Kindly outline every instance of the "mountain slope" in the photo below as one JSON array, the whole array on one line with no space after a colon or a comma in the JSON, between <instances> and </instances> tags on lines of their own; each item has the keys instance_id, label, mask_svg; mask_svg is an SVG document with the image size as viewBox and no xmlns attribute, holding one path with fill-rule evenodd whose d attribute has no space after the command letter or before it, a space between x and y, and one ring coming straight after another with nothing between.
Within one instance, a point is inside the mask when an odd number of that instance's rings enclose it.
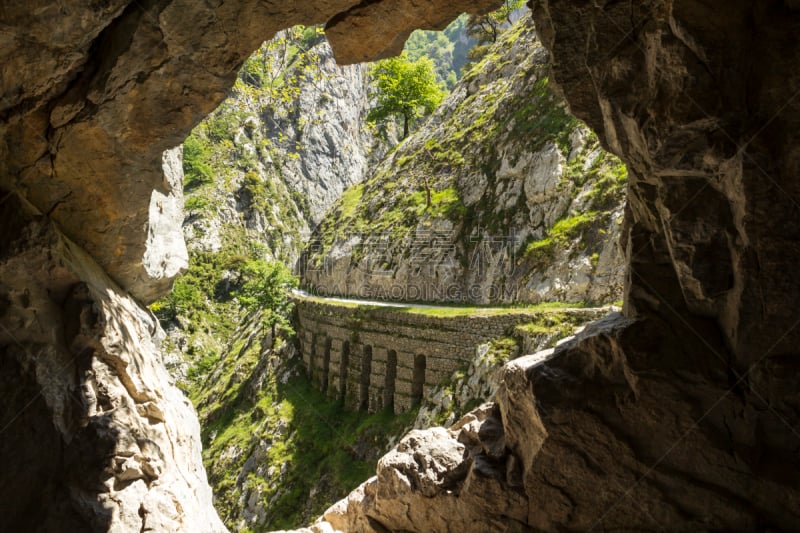
<instances>
[{"instance_id":1,"label":"mountain slope","mask_svg":"<svg viewBox=\"0 0 800 533\"><path fill-rule=\"evenodd\" d=\"M387 147L366 122L368 106L369 76L365 65L340 67L335 64L330 46L318 29L298 27L282 32L265 44L245 63L230 97L195 130L187 141L184 156L187 169L186 219L185 228L190 249L216 252L227 244L244 240L262 243L270 256L292 262L310 231L345 188L361 181L369 165L382 155Z\"/></svg>"},{"instance_id":2,"label":"mountain slope","mask_svg":"<svg viewBox=\"0 0 800 533\"><path fill-rule=\"evenodd\" d=\"M307 249L301 268L304 283L316 292L380 298L484 303L555 300L607 302L620 298L622 283L622 258L616 244L621 222L627 171L620 161L600 148L597 138L569 113L547 85L547 54L538 41L528 15L503 35L482 60L459 83L434 116L380 163L363 184L348 190L321 223Z\"/></svg>"}]
</instances>

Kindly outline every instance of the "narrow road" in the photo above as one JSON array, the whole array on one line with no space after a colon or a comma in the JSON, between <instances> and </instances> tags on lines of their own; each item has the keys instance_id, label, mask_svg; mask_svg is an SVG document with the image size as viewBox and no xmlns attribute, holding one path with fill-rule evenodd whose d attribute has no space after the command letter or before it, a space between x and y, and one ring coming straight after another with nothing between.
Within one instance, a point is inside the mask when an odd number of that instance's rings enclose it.
<instances>
[{"instance_id":1,"label":"narrow road","mask_svg":"<svg viewBox=\"0 0 800 533\"><path fill-rule=\"evenodd\" d=\"M334 297L317 296L303 290L297 289L290 290L295 296L322 300L330 302L385 307L406 308L410 307L426 309L449 309L455 307L453 306L394 302L381 301L377 300L368 300L348 298Z\"/></svg>"},{"instance_id":2,"label":"narrow road","mask_svg":"<svg viewBox=\"0 0 800 533\"><path fill-rule=\"evenodd\" d=\"M525 311L524 307L517 308L511 307L486 307L476 304L471 304L463 306L441 305L383 301L336 297L317 296L301 289L291 289L292 294L298 297L321 300L325 302L349 304L394 308L437 309L463 309L474 308L484 311L511 311L515 309ZM617 311L620 309L613 305L598 307L556 307L552 309L540 309L537 311L598 311L602 310L609 311Z\"/></svg>"}]
</instances>

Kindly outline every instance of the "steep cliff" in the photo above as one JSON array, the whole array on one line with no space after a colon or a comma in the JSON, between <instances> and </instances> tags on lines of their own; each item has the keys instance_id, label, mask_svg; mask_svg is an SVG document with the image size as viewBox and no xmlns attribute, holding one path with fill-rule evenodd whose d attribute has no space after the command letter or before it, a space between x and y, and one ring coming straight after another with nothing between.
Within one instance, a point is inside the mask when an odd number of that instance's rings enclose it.
<instances>
[{"instance_id":1,"label":"steep cliff","mask_svg":"<svg viewBox=\"0 0 800 533\"><path fill-rule=\"evenodd\" d=\"M214 510L201 459L200 430L193 407L174 385L162 365L159 344L164 334L154 317L114 283L86 253L63 235L51 221L35 212L11 193L6 192L0 213L1 226L8 232L0 251L0 290L3 319L0 329L4 392L0 453L3 469L2 496L6 505L1 528L10 531L133 531L137 530L188 531L225 531Z\"/></svg>"},{"instance_id":2,"label":"steep cliff","mask_svg":"<svg viewBox=\"0 0 800 533\"><path fill-rule=\"evenodd\" d=\"M624 164L601 148L595 135L568 114L564 103L548 89L548 55L536 37L530 17L526 17L501 37L480 62L460 81L435 115L381 162L364 184L348 190L317 230L301 266L304 283L318 293L390 299L469 302L612 301L621 297L623 276L622 250L618 247L627 175Z\"/></svg>"},{"instance_id":3,"label":"steep cliff","mask_svg":"<svg viewBox=\"0 0 800 533\"><path fill-rule=\"evenodd\" d=\"M245 62L229 98L197 127L188 141L194 149L188 161L186 239L191 249L213 252L244 241L261 243L269 256L293 263L310 231L345 188L361 181L369 164L381 156L387 145L367 124L369 78L365 65L340 67L335 64L330 47L320 27L296 27L279 33Z\"/></svg>"}]
</instances>

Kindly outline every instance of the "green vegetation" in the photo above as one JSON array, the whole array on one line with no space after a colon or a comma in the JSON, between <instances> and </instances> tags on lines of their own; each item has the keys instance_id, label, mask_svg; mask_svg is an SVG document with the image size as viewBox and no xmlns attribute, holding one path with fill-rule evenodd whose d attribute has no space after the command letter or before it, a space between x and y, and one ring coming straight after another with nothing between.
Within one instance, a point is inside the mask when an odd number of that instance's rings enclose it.
<instances>
[{"instance_id":1,"label":"green vegetation","mask_svg":"<svg viewBox=\"0 0 800 533\"><path fill-rule=\"evenodd\" d=\"M335 305L350 308L359 308L366 312L374 310L420 314L435 317L484 316L511 314L532 314L558 312L574 309L583 309L591 306L585 302L544 302L536 304L518 303L500 306L493 305L481 306L468 304L462 305L455 304L430 306L423 302L412 302L407 305L400 305L384 306L369 304L362 304L354 301L342 300L336 301ZM327 299L311 296L303 297L303 299L318 303L329 303Z\"/></svg>"},{"instance_id":2,"label":"green vegetation","mask_svg":"<svg viewBox=\"0 0 800 533\"><path fill-rule=\"evenodd\" d=\"M240 270L243 281L240 290L235 293L241 305L251 313L260 310L266 314L265 321L272 327L274 336L276 326L280 325L284 330L289 330L291 326L288 318L292 307L292 303L289 297L289 289L297 287L298 280L284 263L250 259L243 263Z\"/></svg>"},{"instance_id":3,"label":"green vegetation","mask_svg":"<svg viewBox=\"0 0 800 533\"><path fill-rule=\"evenodd\" d=\"M450 91L461 76L461 69L466 63L468 51L474 43L466 34L465 29L467 15L463 14L454 21L444 31L434 31L418 30L414 31L406 42L404 49L410 60L415 61L424 56L430 58L434 63L437 80Z\"/></svg>"},{"instance_id":4,"label":"green vegetation","mask_svg":"<svg viewBox=\"0 0 800 533\"><path fill-rule=\"evenodd\" d=\"M578 213L571 214L557 221L550 229L544 238L529 242L525 247L524 256L542 266L552 259L558 250L564 250L576 244L583 249L587 242L600 242L604 226L608 225L612 213L624 197L627 180L627 168L618 158L606 152L595 153L594 158L587 167L586 154L594 151L583 150L567 167L564 179L579 187L590 185L586 194L588 210ZM596 268L600 253L593 252L590 256L590 261ZM592 146L597 146L598 142L595 134L590 134L589 141Z\"/></svg>"},{"instance_id":5,"label":"green vegetation","mask_svg":"<svg viewBox=\"0 0 800 533\"><path fill-rule=\"evenodd\" d=\"M468 213L457 190L453 187L438 188L430 183L429 179L415 173L408 176L410 180L406 185L412 185L416 190L403 194L390 195L375 187L381 181L374 179L368 183L356 185L346 190L319 226L317 234L317 243L322 251L330 250L336 238L341 238L344 234L377 235L389 235L395 243L405 238L424 221L439 218L458 222ZM320 260L321 254L316 254L310 259L315 262ZM391 189L398 184L384 183L385 188Z\"/></svg>"},{"instance_id":6,"label":"green vegetation","mask_svg":"<svg viewBox=\"0 0 800 533\"><path fill-rule=\"evenodd\" d=\"M183 352L187 365L177 367L178 385L187 393L200 413L203 426L204 458L217 501L216 506L232 530L238 526L245 505L240 496L246 491L268 511L265 529L300 525L346 494L371 473L390 436L399 433L413 418L413 412L403 417L345 412L338 401L327 399L302 378L289 316L292 305L286 290L298 283L284 263L292 258L301 244L299 229L310 210L308 199L288 188L282 174L283 162L300 157L305 148L297 141L308 121L296 121L294 132L272 131L262 115L287 122L301 89L322 91L323 75L317 65L316 45L323 39L321 29L297 27L266 43L246 61L233 88L233 95L195 129L185 142L186 208L191 217L228 217L211 229L219 232L220 250L213 245L191 250L189 270L175 282L173 292L150 307L170 332L165 344ZM254 452L260 468L243 473L244 462ZM210 238L205 225L192 226L199 237ZM445 193L436 196L436 209L450 201ZM237 203L236 211L229 208L232 197Z\"/></svg>"},{"instance_id":7,"label":"green vegetation","mask_svg":"<svg viewBox=\"0 0 800 533\"><path fill-rule=\"evenodd\" d=\"M370 415L345 411L339 401L327 398L306 380L289 319L291 304L286 291L298 283L280 261L293 258L303 220L310 210L308 200L286 186L280 162L304 155L298 132L307 124L297 121L295 129L271 130L257 118L262 114L285 117L299 93L300 80L322 81L319 69L314 66L315 48L322 38L321 29L297 27L264 46L245 63L234 88L236 99L227 101L194 131L185 144L186 206L193 217L225 210L231 197L247 211L228 209L224 216L242 217L235 229L222 225L219 251L192 250L189 271L175 282L173 293L152 305L153 311L171 331L167 342L181 346L189 364L181 383L203 419L204 456L220 513L232 528L238 527L243 507L255 502L266 518L265 529L293 527L314 517L373 473L377 459L391 438L412 422L415 412L397 418L386 412ZM467 257L478 228L503 236L521 205L506 205L501 195L501 166L516 165L516 155L554 141L565 155L570 150L569 135L578 124L551 93L543 69L526 64L515 70L507 66L530 59L510 57L507 52L513 40L532 37L532 25L520 24L498 34L498 47L487 48L481 62L464 76L475 90L457 106L455 120L434 126L438 129L411 136L367 182L348 189L318 231L324 251L353 232L366 236L387 233L397 242L415 230L450 224ZM454 84L457 36L464 34L465 16L449 35L419 33L408 46L407 57L375 66L376 83L386 92L370 117L377 121L400 117L407 132L413 122L441 101L441 83ZM595 227L615 204L625 182L625 171L604 155L589 164L584 154L598 145L592 138L586 150L566 167L564 187L586 185L590 212L566 217L550 228L544 248L566 245ZM531 322L490 343L488 358L496 366L519 354L526 336L563 334L572 326L566 309L584 304L549 303L531 306L427 308L412 304L395 311L438 317L453 317L518 313ZM466 206L461 178L476 175L486 179L485 193ZM351 304L370 314L374 307ZM467 382L464 370L455 378ZM204 226L195 229L206 238Z\"/></svg>"},{"instance_id":8,"label":"green vegetation","mask_svg":"<svg viewBox=\"0 0 800 533\"><path fill-rule=\"evenodd\" d=\"M532 89L533 97L518 98L513 106L515 110L513 114L513 135L517 138L525 138L532 147L537 148L548 142L555 142L563 152L569 152L570 146L569 136L580 123L576 118L569 114L563 102L555 96L549 86L549 77L542 77L536 81Z\"/></svg>"},{"instance_id":9,"label":"green vegetation","mask_svg":"<svg viewBox=\"0 0 800 533\"><path fill-rule=\"evenodd\" d=\"M504 192L519 186L520 177L503 175L500 169L518 165L520 157L540 151L553 143L564 157L561 191L573 199L586 198L551 227L545 227L542 238L523 243L516 252L523 260L516 267L537 271L546 266L562 251L585 251L587 257L599 252L603 232L612 222L611 216L623 200L627 174L624 165L616 158L602 151L596 136L588 134L580 150L573 150L571 135L586 127L569 114L564 104L550 89L546 65L537 63L535 49L538 45L528 16L498 34L498 41L464 76L464 83L471 87L470 92L435 122L431 131L416 131L387 158L366 182L349 190L319 226L311 264L320 264L335 242L343 242L356 233L363 238L351 253L356 262L365 254L371 236L388 235L400 251L407 250L415 232L432 226L442 219L452 222L456 259L467 266L481 242L479 235L508 235L518 228L520 213L532 209L524 194L519 194L516 202L509 202ZM466 182L474 182L485 178L483 192L468 204L463 196ZM512 44L520 40L530 44L524 57L515 57Z\"/></svg>"},{"instance_id":10,"label":"green vegetation","mask_svg":"<svg viewBox=\"0 0 800 533\"><path fill-rule=\"evenodd\" d=\"M501 338L492 339L489 343L489 350L488 354L489 359L493 365L498 366L502 365L511 360L519 356L520 348L518 341L511 337L499 337Z\"/></svg>"},{"instance_id":11,"label":"green vegetation","mask_svg":"<svg viewBox=\"0 0 800 533\"><path fill-rule=\"evenodd\" d=\"M414 61L410 60L407 54L405 54L378 62L370 72L374 80L376 104L369 112L368 120L372 122L382 122L392 117L400 116L403 124L403 138L407 137L411 123L418 118L430 113L440 104L444 97L444 92L437 83L432 60L424 56Z\"/></svg>"},{"instance_id":12,"label":"green vegetation","mask_svg":"<svg viewBox=\"0 0 800 533\"><path fill-rule=\"evenodd\" d=\"M266 331L256 332L245 327L214 371L223 373L212 385L196 388L193 399L206 423L203 428L204 456L223 518L230 520L238 515L244 490L255 494L266 515L266 521L259 529L267 530L296 527L312 519L374 473L378 457L386 450L389 437L400 433L413 422L415 411L397 417L386 411L372 414L347 411L338 400L330 399L313 387L301 374L300 361L291 357L292 350L281 333L273 346L266 348L251 338L264 338ZM236 484L251 453L263 458L247 472L245 484ZM263 368L263 361L270 361L271 367Z\"/></svg>"},{"instance_id":13,"label":"green vegetation","mask_svg":"<svg viewBox=\"0 0 800 533\"><path fill-rule=\"evenodd\" d=\"M319 66L319 44L325 40L322 28L298 26L282 32L274 39L263 44L244 64L233 87L231 98L227 99L196 128L184 142L185 203L186 211L199 218L214 218L219 207L228 207L230 198L235 198L238 205L242 207L238 221L226 220L226 225L238 225L256 230L249 232L224 228L221 239L226 241L225 247L247 248L249 241L257 241L267 248L260 255L288 261L297 255L302 242L300 233L310 212L309 200L298 191L289 189L282 171L290 161L299 158L305 148L300 141L303 128L312 118L299 121L292 137L281 131L271 131L273 122L294 120L289 116L302 91L322 91L323 71ZM272 121L264 120L264 116L272 117Z\"/></svg>"},{"instance_id":14,"label":"green vegetation","mask_svg":"<svg viewBox=\"0 0 800 533\"><path fill-rule=\"evenodd\" d=\"M542 239L534 241L528 244L525 253L525 257L534 257L539 260L546 260L552 257L557 249L567 247L576 239L581 236L586 229L593 226L597 222L598 212L591 211L567 217L556 222L548 232L548 236Z\"/></svg>"},{"instance_id":15,"label":"green vegetation","mask_svg":"<svg viewBox=\"0 0 800 533\"><path fill-rule=\"evenodd\" d=\"M184 141L183 152L183 160L184 182L185 188L189 190L201 185L211 183L213 179L213 172L209 162L211 155L209 145L195 135L191 135Z\"/></svg>"},{"instance_id":16,"label":"green vegetation","mask_svg":"<svg viewBox=\"0 0 800 533\"><path fill-rule=\"evenodd\" d=\"M514 336L521 339L534 339L541 350L542 349L552 347L561 339L573 334L578 327L586 322L586 317L579 314L566 312L553 312L555 313L542 314L532 321L524 324L517 325L514 329Z\"/></svg>"},{"instance_id":17,"label":"green vegetation","mask_svg":"<svg viewBox=\"0 0 800 533\"><path fill-rule=\"evenodd\" d=\"M587 304L583 302L547 302L547 303L524 305L520 304L498 307L494 306L479 307L481 306L447 307L414 307L414 306L394 308L398 311L437 317L472 316L485 316L509 314L522 314L545 313L554 312L565 309L578 309L587 307Z\"/></svg>"},{"instance_id":18,"label":"green vegetation","mask_svg":"<svg viewBox=\"0 0 800 533\"><path fill-rule=\"evenodd\" d=\"M484 57L488 51L490 46L497 41L504 29L513 24L513 14L523 8L524 0L504 0L503 5L495 11L482 15L470 14L466 21L466 31L469 36L476 40L476 46L472 47L467 55L470 60L477 61Z\"/></svg>"}]
</instances>

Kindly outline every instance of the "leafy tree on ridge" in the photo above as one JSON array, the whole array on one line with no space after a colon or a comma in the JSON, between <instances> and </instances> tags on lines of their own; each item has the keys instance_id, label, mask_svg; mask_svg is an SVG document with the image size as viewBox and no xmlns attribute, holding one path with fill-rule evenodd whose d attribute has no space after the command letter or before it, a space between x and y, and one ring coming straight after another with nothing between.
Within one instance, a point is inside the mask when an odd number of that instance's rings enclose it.
<instances>
[{"instance_id":1,"label":"leafy tree on ridge","mask_svg":"<svg viewBox=\"0 0 800 533\"><path fill-rule=\"evenodd\" d=\"M370 122L382 122L392 117L399 116L403 122L403 139L408 135L410 124L416 119L432 112L443 100L445 93L436 80L434 64L430 58L422 57L412 62L404 51L403 55L378 62L371 71L376 87L376 104L370 111L367 118Z\"/></svg>"}]
</instances>

